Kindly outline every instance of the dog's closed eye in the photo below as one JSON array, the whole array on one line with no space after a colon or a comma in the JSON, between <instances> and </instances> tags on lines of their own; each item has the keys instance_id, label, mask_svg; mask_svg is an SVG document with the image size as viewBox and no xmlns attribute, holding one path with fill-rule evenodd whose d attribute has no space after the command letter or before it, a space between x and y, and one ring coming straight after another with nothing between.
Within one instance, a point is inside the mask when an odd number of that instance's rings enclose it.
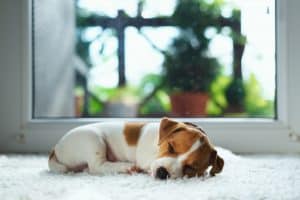
<instances>
[{"instance_id":1,"label":"dog's closed eye","mask_svg":"<svg viewBox=\"0 0 300 200\"><path fill-rule=\"evenodd\" d=\"M174 148L172 144L170 143L168 143L168 152L172 154L175 154L176 153Z\"/></svg>"}]
</instances>

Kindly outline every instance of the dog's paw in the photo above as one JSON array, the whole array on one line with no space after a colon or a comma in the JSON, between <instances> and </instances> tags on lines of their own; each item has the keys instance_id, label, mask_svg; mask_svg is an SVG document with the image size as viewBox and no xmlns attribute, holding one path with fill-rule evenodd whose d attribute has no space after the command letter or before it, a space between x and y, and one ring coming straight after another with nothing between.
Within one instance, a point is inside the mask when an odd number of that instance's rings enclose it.
<instances>
[{"instance_id":1,"label":"dog's paw","mask_svg":"<svg viewBox=\"0 0 300 200\"><path fill-rule=\"evenodd\" d=\"M145 173L145 171L137 166L135 166L137 165L133 166L128 170L128 174L141 173Z\"/></svg>"}]
</instances>

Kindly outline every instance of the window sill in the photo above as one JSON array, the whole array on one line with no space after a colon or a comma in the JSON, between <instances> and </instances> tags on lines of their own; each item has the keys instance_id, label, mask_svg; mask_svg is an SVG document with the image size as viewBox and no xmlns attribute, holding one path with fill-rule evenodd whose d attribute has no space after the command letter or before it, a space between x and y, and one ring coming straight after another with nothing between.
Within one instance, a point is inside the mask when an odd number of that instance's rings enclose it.
<instances>
[{"instance_id":1,"label":"window sill","mask_svg":"<svg viewBox=\"0 0 300 200\"><path fill-rule=\"evenodd\" d=\"M295 152L300 152L300 143L292 139L291 135L292 131L282 122L274 120L264 119L187 119L181 118L180 121L189 121L197 124L201 126L206 130L209 137L216 146L220 146L228 149L234 152L241 153L272 153ZM17 149L26 152L48 152L59 139L69 130L77 126L92 123L103 121L114 121L118 120L135 121L159 121L159 119L55 119L48 120L44 119L35 119L37 120L32 120L23 126L22 134L18 136L14 142L16 143Z\"/></svg>"}]
</instances>

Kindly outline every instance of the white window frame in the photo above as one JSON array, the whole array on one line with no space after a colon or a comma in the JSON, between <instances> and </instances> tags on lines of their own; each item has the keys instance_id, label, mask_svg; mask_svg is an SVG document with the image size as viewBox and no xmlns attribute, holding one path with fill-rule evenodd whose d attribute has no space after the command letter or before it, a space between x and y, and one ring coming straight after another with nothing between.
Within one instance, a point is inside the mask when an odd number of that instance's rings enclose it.
<instances>
[{"instance_id":1,"label":"white window frame","mask_svg":"<svg viewBox=\"0 0 300 200\"><path fill-rule=\"evenodd\" d=\"M185 121L191 121L200 125L205 128L214 144L232 150L233 152L244 153L300 152L300 122L297 117L300 112L300 106L297 105L300 100L300 90L297 81L300 74L300 68L297 66L300 62L300 43L298 35L300 35L300 27L298 21L300 14L296 8L300 7L300 1L282 1L278 0L276 8L277 10L276 24L277 30L276 38L277 42L276 46L277 50L277 106L277 119L226 119L178 119ZM22 0L15 4L21 11L19 15L20 22L19 26L20 32L20 52L16 52L16 59L19 59L19 65L13 66L17 73L9 77L0 73L0 78L7 79L8 83L12 78L16 78L18 84L14 86L7 84L3 95L10 94L12 89L20 87L14 95L19 98L15 101L20 105L10 119L9 125L3 125L4 128L0 128L0 152L48 152L62 135L68 130L76 126L88 123L102 121L121 120L116 118L104 119L32 119L32 31L31 0ZM0 106L0 110L9 111L7 107L9 103L7 99ZM0 60L0 66L4 64L13 65L13 62L5 61ZM124 119L127 120L141 120L145 121L145 119ZM153 121L160 120L151 118L146 120ZM12 47L13 54L18 48ZM3 138L7 140L1 140Z\"/></svg>"}]
</instances>

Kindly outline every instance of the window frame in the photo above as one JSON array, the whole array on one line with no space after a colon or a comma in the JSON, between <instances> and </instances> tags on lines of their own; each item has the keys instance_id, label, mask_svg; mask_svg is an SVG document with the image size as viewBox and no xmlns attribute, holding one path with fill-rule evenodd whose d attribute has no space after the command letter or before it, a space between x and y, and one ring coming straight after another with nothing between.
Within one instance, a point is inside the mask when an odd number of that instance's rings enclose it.
<instances>
[{"instance_id":1,"label":"window frame","mask_svg":"<svg viewBox=\"0 0 300 200\"><path fill-rule=\"evenodd\" d=\"M293 24L297 22L297 18L300 14L294 10L294 12L286 12L293 7L293 3L297 3L290 1L282 1L276 0L276 48L277 56L276 60L277 66L276 78L277 92L277 119L226 119L180 118L177 120L190 121L198 124L206 129L213 143L217 145L238 153L300 152L300 126L297 122L297 113L300 113L300 108L296 106L300 99L297 95L297 75L297 63L300 63L300 56L292 52L300 52L300 47L296 45L293 41L300 33L300 29ZM21 87L19 103L20 103L20 113L15 115L16 119L17 133L6 142L2 144L0 151L5 150L11 152L48 152L64 133L71 128L81 125L94 122L119 120L136 121L160 121L156 118L140 119L132 118L88 119L90 118L77 119L32 119L32 83L33 79L32 74L32 11L31 0L25 0L20 2L21 18L20 25L21 33L21 55L19 68L21 75L21 83L16 87Z\"/></svg>"}]
</instances>

